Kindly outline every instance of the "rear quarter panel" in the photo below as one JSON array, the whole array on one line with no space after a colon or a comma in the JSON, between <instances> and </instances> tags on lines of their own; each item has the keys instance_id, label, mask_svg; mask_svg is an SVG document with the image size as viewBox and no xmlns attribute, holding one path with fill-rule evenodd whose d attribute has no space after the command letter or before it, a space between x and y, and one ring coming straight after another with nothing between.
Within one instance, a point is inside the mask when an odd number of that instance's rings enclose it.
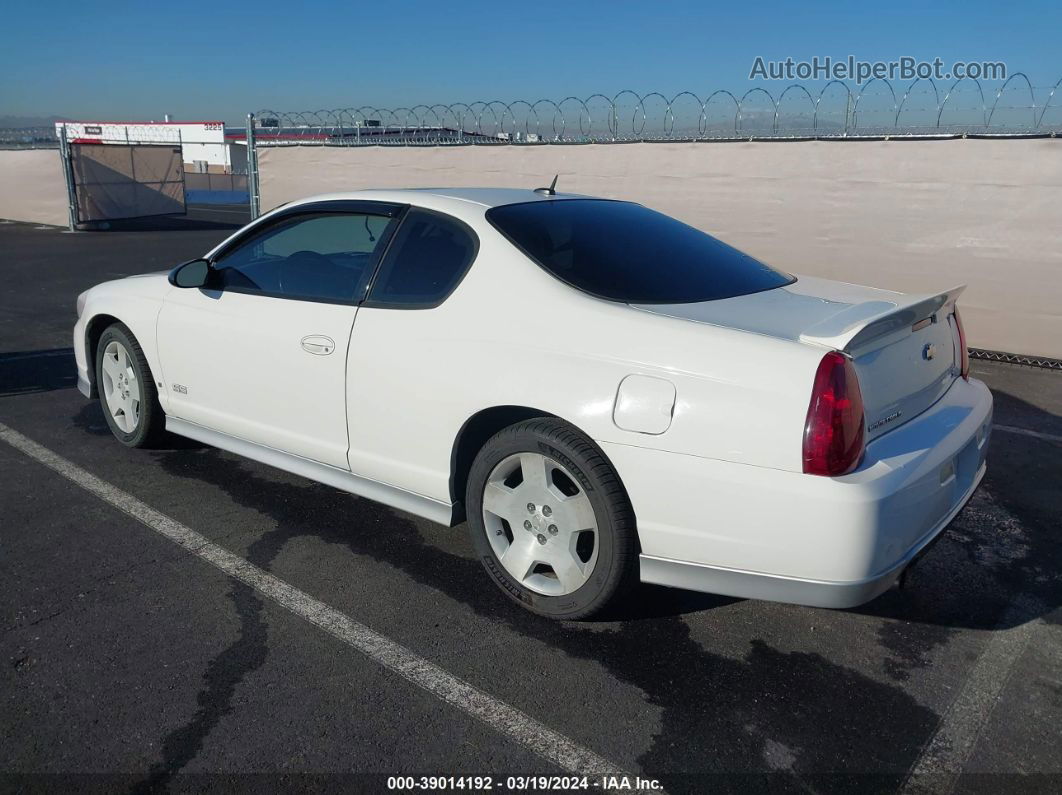
<instances>
[{"instance_id":1,"label":"rear quarter panel","mask_svg":"<svg viewBox=\"0 0 1062 795\"><path fill-rule=\"evenodd\" d=\"M480 254L462 283L441 306L426 310L360 308L355 323L348 363L348 419L351 443L349 462L354 472L438 499L462 498L450 493L450 466L454 441L467 419L487 407L511 405L526 406L563 418L597 440L791 470L800 469L801 437L815 368L823 352L798 343L651 314L584 295L555 279L510 246L483 218L482 208L463 217L480 234ZM632 373L664 378L676 386L676 402L670 428L658 435L621 430L612 420L619 382Z\"/></svg>"}]
</instances>

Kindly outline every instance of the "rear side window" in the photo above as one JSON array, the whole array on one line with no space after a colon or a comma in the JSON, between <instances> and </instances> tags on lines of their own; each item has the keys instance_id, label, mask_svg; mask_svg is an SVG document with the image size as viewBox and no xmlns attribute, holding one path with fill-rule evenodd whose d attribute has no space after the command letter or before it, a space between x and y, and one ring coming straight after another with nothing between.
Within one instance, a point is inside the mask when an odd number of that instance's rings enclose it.
<instances>
[{"instance_id":1,"label":"rear side window","mask_svg":"<svg viewBox=\"0 0 1062 795\"><path fill-rule=\"evenodd\" d=\"M635 304L688 303L720 299L762 291L791 283L793 278L768 266L709 235L672 218L634 203L589 199L541 200L496 207L486 212L489 221L537 263L559 279L583 291L605 299Z\"/></svg>"},{"instance_id":2,"label":"rear side window","mask_svg":"<svg viewBox=\"0 0 1062 795\"><path fill-rule=\"evenodd\" d=\"M440 214L413 208L405 216L381 265L369 295L369 304L405 308L426 308L438 305L452 292L470 266L477 249L477 241L472 232L460 222Z\"/></svg>"}]
</instances>

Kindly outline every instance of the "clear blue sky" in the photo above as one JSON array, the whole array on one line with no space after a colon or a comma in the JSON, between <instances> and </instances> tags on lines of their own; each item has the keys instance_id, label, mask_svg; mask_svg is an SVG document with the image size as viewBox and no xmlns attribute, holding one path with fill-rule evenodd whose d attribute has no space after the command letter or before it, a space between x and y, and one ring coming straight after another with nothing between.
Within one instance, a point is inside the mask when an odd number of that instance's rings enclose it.
<instances>
[{"instance_id":1,"label":"clear blue sky","mask_svg":"<svg viewBox=\"0 0 1062 795\"><path fill-rule=\"evenodd\" d=\"M179 118L239 121L248 110L333 108L369 104L390 107L420 103L553 98L622 90L707 93L716 88L745 90L754 57L807 59L814 55L890 60L906 55L928 59L1005 61L1011 71L1025 71L1037 86L1053 85L1062 75L1062 1L1030 0L1006 4L995 2L785 3L736 3L570 0L566 2L384 1L331 3L264 0L245 6L222 0L167 3L27 1L8 3L0 33L0 115L64 115L77 118L158 118L167 111Z\"/></svg>"}]
</instances>

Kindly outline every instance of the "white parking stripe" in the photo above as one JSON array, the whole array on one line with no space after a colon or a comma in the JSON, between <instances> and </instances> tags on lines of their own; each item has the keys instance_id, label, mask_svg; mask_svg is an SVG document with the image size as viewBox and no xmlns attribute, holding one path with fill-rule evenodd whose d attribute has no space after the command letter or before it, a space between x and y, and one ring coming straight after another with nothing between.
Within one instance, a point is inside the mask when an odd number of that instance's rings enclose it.
<instances>
[{"instance_id":1,"label":"white parking stripe","mask_svg":"<svg viewBox=\"0 0 1062 795\"><path fill-rule=\"evenodd\" d=\"M580 776L627 775L633 781L634 777L614 764L506 703L478 689L411 651L209 540L195 531L155 510L139 500L5 425L0 422L0 439L150 528L186 550L210 563L228 575L244 583L433 695L467 713L571 774Z\"/></svg>"},{"instance_id":2,"label":"white parking stripe","mask_svg":"<svg viewBox=\"0 0 1062 795\"><path fill-rule=\"evenodd\" d=\"M993 429L999 431L1027 436L1044 440L1062 443L1062 435L1055 435L1031 430L1014 426L1002 425L994 425Z\"/></svg>"},{"instance_id":3,"label":"white parking stripe","mask_svg":"<svg viewBox=\"0 0 1062 795\"><path fill-rule=\"evenodd\" d=\"M986 730L991 724L992 716L1028 647L1045 624L1041 617L1049 610L1046 605L1030 594L1018 594L1011 599L1006 611L991 630L982 650L957 689L952 700L941 713L940 721L911 769L903 790L907 792L949 793L955 790ZM956 535L982 539L984 546L980 551L974 545L973 558L986 569L992 569L1001 563L1020 560L1029 552L1029 531L1018 518L997 502L987 490L981 490L968 504Z\"/></svg>"},{"instance_id":4,"label":"white parking stripe","mask_svg":"<svg viewBox=\"0 0 1062 795\"><path fill-rule=\"evenodd\" d=\"M996 630L967 677L954 701L942 716L939 726L913 767L903 789L907 792L952 793L1005 687L1010 680L1016 663L1022 656L1034 633L1042 606L1033 604L1026 598L1019 598L1009 608L999 624L1010 628Z\"/></svg>"}]
</instances>

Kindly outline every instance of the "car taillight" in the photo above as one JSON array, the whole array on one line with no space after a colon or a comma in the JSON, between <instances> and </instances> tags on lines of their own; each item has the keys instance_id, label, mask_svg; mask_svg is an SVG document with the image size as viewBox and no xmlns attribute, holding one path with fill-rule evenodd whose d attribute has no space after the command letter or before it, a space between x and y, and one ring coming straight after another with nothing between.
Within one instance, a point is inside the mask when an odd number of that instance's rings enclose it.
<instances>
[{"instance_id":1,"label":"car taillight","mask_svg":"<svg viewBox=\"0 0 1062 795\"><path fill-rule=\"evenodd\" d=\"M953 313L959 338L959 342L961 362L961 375L964 379L969 380L970 360L966 336L958 308L956 306Z\"/></svg>"},{"instance_id":2,"label":"car taillight","mask_svg":"<svg viewBox=\"0 0 1062 795\"><path fill-rule=\"evenodd\" d=\"M865 426L863 402L856 372L852 360L835 351L831 351L824 356L817 369L804 432L803 449L803 471L808 474L835 476L846 474L856 468L862 459L865 449L864 430Z\"/></svg>"}]
</instances>

